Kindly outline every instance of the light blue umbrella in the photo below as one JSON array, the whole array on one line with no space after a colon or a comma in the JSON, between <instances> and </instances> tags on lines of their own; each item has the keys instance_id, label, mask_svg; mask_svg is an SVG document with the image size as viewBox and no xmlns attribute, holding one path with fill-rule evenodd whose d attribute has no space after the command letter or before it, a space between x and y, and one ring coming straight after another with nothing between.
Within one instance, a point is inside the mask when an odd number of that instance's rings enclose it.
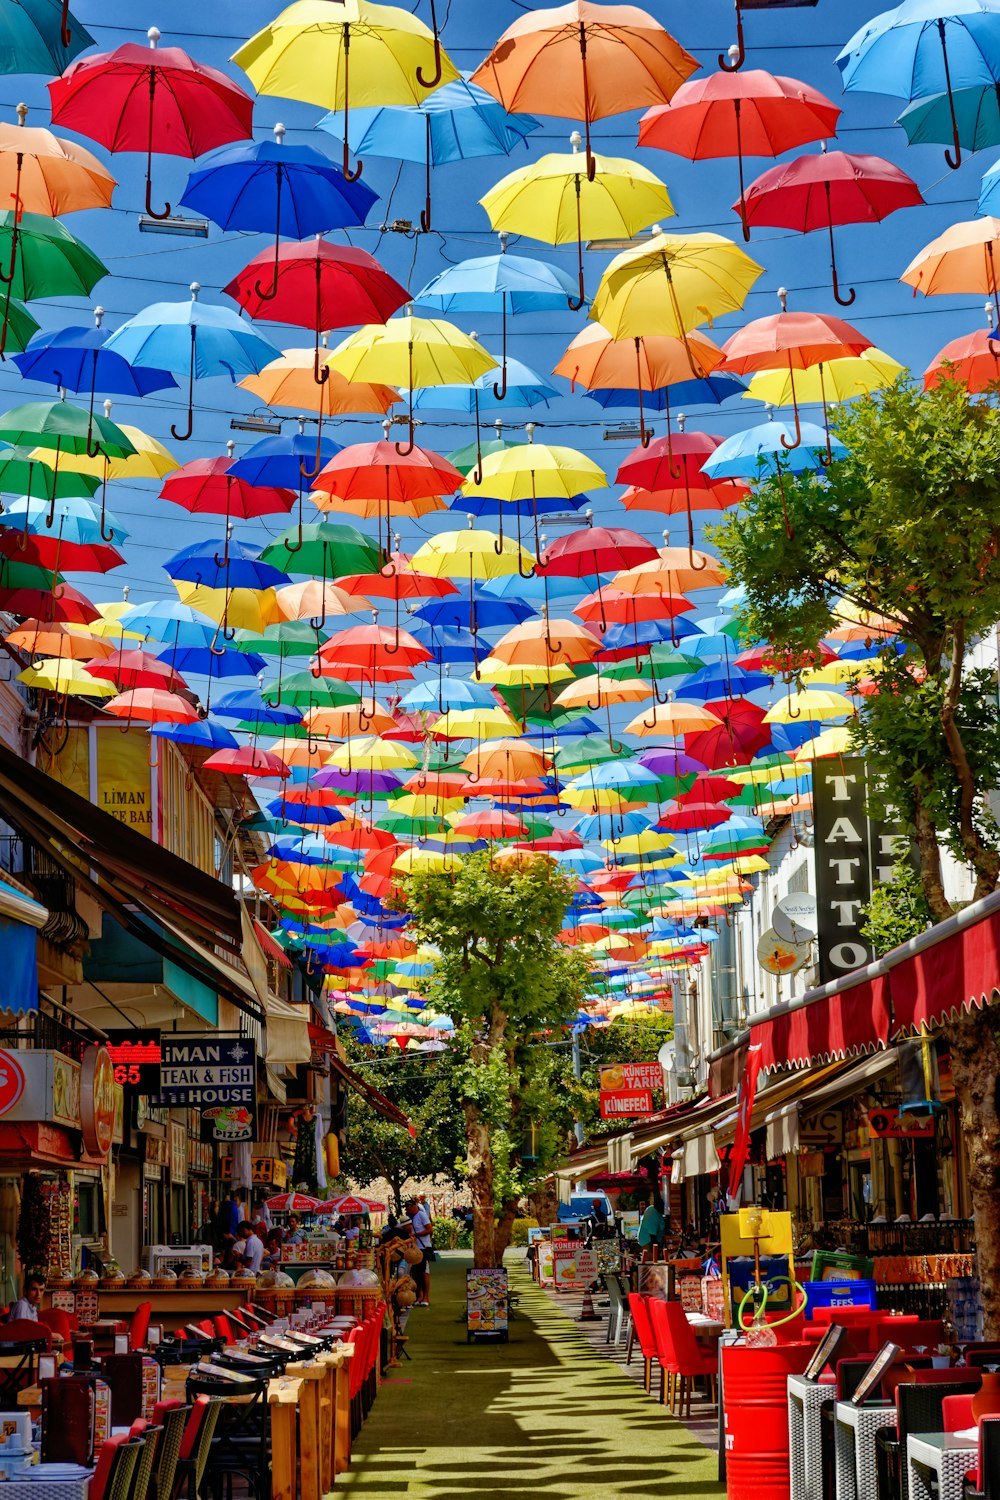
<instances>
[{"instance_id":1,"label":"light blue umbrella","mask_svg":"<svg viewBox=\"0 0 1000 1500\"><path fill-rule=\"evenodd\" d=\"M500 404L491 370L471 384L426 387L416 393L413 402L414 410L452 410L474 415L478 425L479 411L499 408ZM511 357L506 357L507 388L505 394L505 404L511 407L529 408L541 404L550 405L550 399L559 395L558 390L540 375L522 362ZM406 398L406 391L400 394Z\"/></svg>"},{"instance_id":2,"label":"light blue umbrella","mask_svg":"<svg viewBox=\"0 0 1000 1500\"><path fill-rule=\"evenodd\" d=\"M576 285L565 272L541 260L508 254L502 249L500 254L468 259L448 268L430 281L414 299L419 304L435 308L445 314L488 312L500 311L502 320L502 379L494 388L498 400L503 400L507 389L507 316L525 312L537 312L561 307L576 295ZM505 247L507 236L500 234L501 247Z\"/></svg>"},{"instance_id":3,"label":"light blue umbrella","mask_svg":"<svg viewBox=\"0 0 1000 1500\"><path fill-rule=\"evenodd\" d=\"M140 633L148 640L176 646L209 646L214 642L217 632L217 622L178 599L168 599L149 605L131 606L121 614L119 622L124 630Z\"/></svg>"},{"instance_id":4,"label":"light blue umbrella","mask_svg":"<svg viewBox=\"0 0 1000 1500\"><path fill-rule=\"evenodd\" d=\"M372 155L419 163L425 166L426 202L420 217L421 228L425 233L431 229L431 167L471 158L510 154L530 133L540 128L540 122L528 114L509 114L492 94L463 77L435 90L419 104L351 109L347 124L348 143L355 156ZM318 127L343 139L343 114L331 111L318 122Z\"/></svg>"},{"instance_id":5,"label":"light blue umbrella","mask_svg":"<svg viewBox=\"0 0 1000 1500\"><path fill-rule=\"evenodd\" d=\"M101 512L92 501L82 498L58 498L51 502L38 499L18 498L6 508L4 523L19 527L29 534L48 535L54 528L65 542L82 545L96 544L112 540L120 545L128 539L130 533L107 511ZM102 529L102 523L106 521L108 530Z\"/></svg>"},{"instance_id":6,"label":"light blue umbrella","mask_svg":"<svg viewBox=\"0 0 1000 1500\"><path fill-rule=\"evenodd\" d=\"M837 58L845 90L895 95L911 101L945 95L955 156L945 153L947 164L955 170L961 163L961 137L955 105L955 91L1000 82L1000 0L905 0L894 9L873 17L850 39Z\"/></svg>"},{"instance_id":7,"label":"light blue umbrella","mask_svg":"<svg viewBox=\"0 0 1000 1500\"><path fill-rule=\"evenodd\" d=\"M247 375L258 373L280 353L232 309L198 302L199 283L192 282L190 303L169 302L152 304L124 323L110 338L104 348L116 352L131 365L178 371L188 370L188 428L181 432L172 424L171 431L177 441L187 441L193 433L193 392L195 379L227 374L234 383Z\"/></svg>"},{"instance_id":8,"label":"light blue umbrella","mask_svg":"<svg viewBox=\"0 0 1000 1500\"><path fill-rule=\"evenodd\" d=\"M956 91L951 96L943 94L913 102L898 117L896 123L904 129L909 144L950 144L953 139L952 106L961 145L972 153L1000 144L1000 103L997 85L990 83Z\"/></svg>"},{"instance_id":9,"label":"light blue umbrella","mask_svg":"<svg viewBox=\"0 0 1000 1500\"><path fill-rule=\"evenodd\" d=\"M817 424L801 423L801 446L795 446L795 431L787 423L768 421L727 437L705 461L701 468L714 480L729 478L752 479L783 472L796 473L819 469L821 465L819 450L826 450L827 434ZM846 446L831 437L830 442L831 452L837 457L844 456Z\"/></svg>"},{"instance_id":10,"label":"light blue umbrella","mask_svg":"<svg viewBox=\"0 0 1000 1500\"><path fill-rule=\"evenodd\" d=\"M1000 211L1000 159L984 173L976 213L981 216L996 216Z\"/></svg>"}]
</instances>

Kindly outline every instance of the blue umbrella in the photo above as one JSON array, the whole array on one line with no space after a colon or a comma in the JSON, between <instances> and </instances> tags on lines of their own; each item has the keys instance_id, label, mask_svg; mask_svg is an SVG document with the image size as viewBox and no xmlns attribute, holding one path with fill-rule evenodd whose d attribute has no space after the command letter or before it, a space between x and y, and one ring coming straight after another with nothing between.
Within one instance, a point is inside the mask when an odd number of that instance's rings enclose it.
<instances>
[{"instance_id":1,"label":"blue umbrella","mask_svg":"<svg viewBox=\"0 0 1000 1500\"><path fill-rule=\"evenodd\" d=\"M236 690L225 695L216 703L215 712L218 717L238 721L254 721L258 724L270 724L283 725L296 724L301 721L301 712L296 708L286 705L272 704L265 699L257 688Z\"/></svg>"},{"instance_id":2,"label":"blue umbrella","mask_svg":"<svg viewBox=\"0 0 1000 1500\"><path fill-rule=\"evenodd\" d=\"M471 597L457 595L431 601L414 611L414 617L433 626L443 626L458 630L472 631L473 621L477 630L500 626L508 627L520 623L536 614L537 610L524 600L489 597L484 590L475 590Z\"/></svg>"},{"instance_id":3,"label":"blue umbrella","mask_svg":"<svg viewBox=\"0 0 1000 1500\"><path fill-rule=\"evenodd\" d=\"M186 724L172 724L168 723L154 724L149 731L153 737L171 740L175 742L200 746L210 750L233 749L238 748L239 742L225 727L213 722L210 718Z\"/></svg>"},{"instance_id":4,"label":"blue umbrella","mask_svg":"<svg viewBox=\"0 0 1000 1500\"><path fill-rule=\"evenodd\" d=\"M247 652L213 649L210 645L169 646L157 654L159 660L168 662L181 675L198 674L212 679L237 678L242 677L256 680L257 675L265 669L266 663L263 657Z\"/></svg>"},{"instance_id":5,"label":"blue umbrella","mask_svg":"<svg viewBox=\"0 0 1000 1500\"><path fill-rule=\"evenodd\" d=\"M238 588L261 589L285 585L290 581L287 575L270 564L260 561L259 550L248 547L232 538L221 538L193 544L174 554L163 566L171 579L192 582L202 587L231 589ZM225 550L225 559L220 555Z\"/></svg>"},{"instance_id":6,"label":"blue umbrella","mask_svg":"<svg viewBox=\"0 0 1000 1500\"><path fill-rule=\"evenodd\" d=\"M104 308L96 308L94 327L71 326L34 335L23 352L12 357L22 377L78 392L89 390L91 414L97 387L107 394L143 397L163 389L177 388L177 383L168 370L149 367L134 367L118 353L107 348L108 334L100 327Z\"/></svg>"},{"instance_id":7,"label":"blue umbrella","mask_svg":"<svg viewBox=\"0 0 1000 1500\"><path fill-rule=\"evenodd\" d=\"M501 311L502 322L502 379L495 387L496 398L503 401L507 388L507 315L523 312L537 312L561 307L576 295L576 284L565 272L541 260L508 254L503 249L500 254L468 259L448 268L432 279L415 297L417 303L437 309L445 314ZM501 245L505 247L507 235L501 234Z\"/></svg>"},{"instance_id":8,"label":"blue umbrella","mask_svg":"<svg viewBox=\"0 0 1000 1500\"><path fill-rule=\"evenodd\" d=\"M21 498L14 500L7 508L1 526L11 520L27 534L47 535L55 528L63 541L84 545L114 540L120 544L127 540L130 534L110 512L99 510L93 502L84 498L66 497L48 502L44 500ZM106 521L110 530L105 530Z\"/></svg>"},{"instance_id":9,"label":"blue umbrella","mask_svg":"<svg viewBox=\"0 0 1000 1500\"><path fill-rule=\"evenodd\" d=\"M746 385L734 375L711 375L674 383L654 391L640 391L636 388L611 388L586 390L583 394L605 408L644 408L648 411L669 411L671 403L678 405L719 405L732 396L745 393Z\"/></svg>"},{"instance_id":10,"label":"blue umbrella","mask_svg":"<svg viewBox=\"0 0 1000 1500\"><path fill-rule=\"evenodd\" d=\"M207 155L203 165L191 173L180 203L205 215L223 229L273 233L275 237L274 280L267 294L257 285L257 295L271 301L277 292L278 256L281 232L298 241L336 229L363 224L378 196L360 180L349 181L325 154L312 145L284 146L285 126L279 123L274 126L275 141L241 142L226 145Z\"/></svg>"},{"instance_id":11,"label":"blue umbrella","mask_svg":"<svg viewBox=\"0 0 1000 1500\"><path fill-rule=\"evenodd\" d=\"M1000 161L998 161L983 175L981 188L976 213L982 216L996 216L1000 210Z\"/></svg>"},{"instance_id":12,"label":"blue umbrella","mask_svg":"<svg viewBox=\"0 0 1000 1500\"><path fill-rule=\"evenodd\" d=\"M410 633L424 648L428 650L436 661L452 663L474 663L478 661L478 650L475 638L464 631L443 626L424 626L413 628Z\"/></svg>"},{"instance_id":13,"label":"blue umbrella","mask_svg":"<svg viewBox=\"0 0 1000 1500\"><path fill-rule=\"evenodd\" d=\"M512 501L503 500L473 491L467 495L460 495L450 503L448 509L477 516L504 517L512 515L542 518L546 516L581 510L590 502L585 494L571 498L559 497L543 497Z\"/></svg>"},{"instance_id":14,"label":"blue umbrella","mask_svg":"<svg viewBox=\"0 0 1000 1500\"><path fill-rule=\"evenodd\" d=\"M827 434L817 424L801 423L801 446L794 446L795 433L788 424L776 421L767 421L727 437L705 461L701 468L715 481L728 478L755 479L763 474L796 473L818 469L822 466L819 452L827 447ZM846 446L831 437L830 442L831 451L838 458L847 452Z\"/></svg>"},{"instance_id":15,"label":"blue umbrella","mask_svg":"<svg viewBox=\"0 0 1000 1500\"><path fill-rule=\"evenodd\" d=\"M215 640L218 625L207 616L178 600L165 600L146 606L131 606L122 613L119 622L124 630L143 634L149 640L187 646L207 646Z\"/></svg>"},{"instance_id":16,"label":"blue umbrella","mask_svg":"<svg viewBox=\"0 0 1000 1500\"><path fill-rule=\"evenodd\" d=\"M188 369L188 422L183 433L172 424L171 431L177 441L187 441L193 433L193 392L195 379L227 374L233 382L259 372L279 354L275 347L253 330L235 311L219 306L198 303L199 283L192 281L190 303L165 302L150 305L121 326L108 341L106 347L120 354L130 365L175 370Z\"/></svg>"},{"instance_id":17,"label":"blue umbrella","mask_svg":"<svg viewBox=\"0 0 1000 1500\"><path fill-rule=\"evenodd\" d=\"M952 111L953 107L961 145L972 153L1000 144L1000 102L997 85L990 83L954 91L952 95L943 94L913 102L898 117L896 123L904 129L909 144L948 144L953 140Z\"/></svg>"},{"instance_id":18,"label":"blue umbrella","mask_svg":"<svg viewBox=\"0 0 1000 1500\"><path fill-rule=\"evenodd\" d=\"M478 423L480 411L498 408L500 404L491 370L471 384L425 387L414 396L414 410L452 410L474 415ZM506 357L507 387L505 394L508 406L526 408L541 404L550 405L550 399L559 395L557 389L529 367L512 357Z\"/></svg>"},{"instance_id":19,"label":"blue umbrella","mask_svg":"<svg viewBox=\"0 0 1000 1500\"><path fill-rule=\"evenodd\" d=\"M428 232L431 227L431 167L475 157L510 154L528 134L540 128L540 122L530 115L508 113L493 95L464 77L437 89L419 104L351 109L347 124L347 141L355 156L368 154L425 164L426 203L420 217L421 230ZM344 130L342 116L332 111L318 122L318 127L343 139Z\"/></svg>"},{"instance_id":20,"label":"blue umbrella","mask_svg":"<svg viewBox=\"0 0 1000 1500\"><path fill-rule=\"evenodd\" d=\"M253 486L273 486L302 489L302 467L305 462L312 464L317 455L317 443L310 437L306 437L301 425L298 432L287 436L283 434L265 438L255 444L240 458L233 463L228 472L232 477L242 479ZM331 438L319 436L319 464L324 467L343 448Z\"/></svg>"},{"instance_id":21,"label":"blue umbrella","mask_svg":"<svg viewBox=\"0 0 1000 1500\"><path fill-rule=\"evenodd\" d=\"M400 700L400 709L407 713L418 712L430 712L443 713L446 709L495 708L496 701L490 688L485 684L465 680L443 677L439 683L422 683L409 690Z\"/></svg>"},{"instance_id":22,"label":"blue umbrella","mask_svg":"<svg viewBox=\"0 0 1000 1500\"><path fill-rule=\"evenodd\" d=\"M1000 0L903 0L902 4L871 19L850 39L836 60L841 69L844 89L894 95L911 101L945 95L955 157L945 151L946 162L954 170L961 165L962 146L954 92L981 85L992 86L1000 81Z\"/></svg>"}]
</instances>

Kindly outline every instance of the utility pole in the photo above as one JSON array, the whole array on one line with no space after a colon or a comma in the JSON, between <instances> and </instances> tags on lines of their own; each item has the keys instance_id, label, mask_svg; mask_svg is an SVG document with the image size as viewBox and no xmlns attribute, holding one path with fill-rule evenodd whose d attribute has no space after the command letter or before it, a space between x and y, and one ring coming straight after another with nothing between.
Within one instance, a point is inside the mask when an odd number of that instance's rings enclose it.
<instances>
[{"instance_id":1,"label":"utility pole","mask_svg":"<svg viewBox=\"0 0 1000 1500\"><path fill-rule=\"evenodd\" d=\"M582 1070L580 1040L579 1031L574 1030L572 1040L572 1056L574 1077L579 1081L582 1077ZM574 1120L574 1132L578 1146L583 1143L584 1133L582 1123L578 1120Z\"/></svg>"}]
</instances>

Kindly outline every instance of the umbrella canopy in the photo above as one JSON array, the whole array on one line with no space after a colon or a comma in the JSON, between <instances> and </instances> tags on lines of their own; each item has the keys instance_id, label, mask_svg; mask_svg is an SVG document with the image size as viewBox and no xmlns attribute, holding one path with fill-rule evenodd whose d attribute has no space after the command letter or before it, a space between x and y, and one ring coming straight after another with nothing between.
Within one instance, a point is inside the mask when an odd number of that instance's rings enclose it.
<instances>
[{"instance_id":1,"label":"umbrella canopy","mask_svg":"<svg viewBox=\"0 0 1000 1500\"><path fill-rule=\"evenodd\" d=\"M130 42L109 53L100 53L78 60L48 86L53 121L101 143L109 150L146 152L146 213L155 218L166 218L172 209L169 204L159 212L151 207L152 152L193 158L221 144L252 137L252 98L220 70L196 62L180 48L157 48L161 33L153 26L147 32L149 47Z\"/></svg>"},{"instance_id":2,"label":"umbrella canopy","mask_svg":"<svg viewBox=\"0 0 1000 1500\"><path fill-rule=\"evenodd\" d=\"M747 227L758 224L790 228L802 233L824 228L829 234L832 284L835 300L845 307L855 301L854 289L842 296L838 283L834 233L834 224L879 222L898 209L920 205L924 200L915 182L891 162L875 156L823 151L770 169L752 182L738 206Z\"/></svg>"},{"instance_id":3,"label":"umbrella canopy","mask_svg":"<svg viewBox=\"0 0 1000 1500\"><path fill-rule=\"evenodd\" d=\"M605 271L590 313L615 339L664 335L683 339L687 332L706 320L739 310L763 269L739 247L721 235L706 232L681 235L656 235L646 244L625 251L614 258Z\"/></svg>"},{"instance_id":4,"label":"umbrella canopy","mask_svg":"<svg viewBox=\"0 0 1000 1500\"><path fill-rule=\"evenodd\" d=\"M571 0L568 4L519 17L503 34L472 77L511 111L520 108L585 122L588 177L592 180L597 163L591 149L591 122L670 98L699 64L652 16L634 6L598 4L590 0Z\"/></svg>"},{"instance_id":5,"label":"umbrella canopy","mask_svg":"<svg viewBox=\"0 0 1000 1500\"><path fill-rule=\"evenodd\" d=\"M961 380L971 393L981 393L1000 379L1000 351L992 336L991 329L987 327L952 340L941 349L924 372L924 388L929 389L947 377Z\"/></svg>"},{"instance_id":6,"label":"umbrella canopy","mask_svg":"<svg viewBox=\"0 0 1000 1500\"><path fill-rule=\"evenodd\" d=\"M240 377L260 372L275 356L276 350L230 309L198 302L199 283L193 281L189 303L168 302L152 304L127 321L109 338L107 346L133 365L183 371L186 367L188 376L187 427L182 432L172 423L171 431L176 441L188 441L194 430L194 379L226 374L234 383Z\"/></svg>"},{"instance_id":7,"label":"umbrella canopy","mask_svg":"<svg viewBox=\"0 0 1000 1500\"><path fill-rule=\"evenodd\" d=\"M95 44L95 38L69 13L68 0L16 0L0 8L0 74L40 74L46 77L61 73L78 54Z\"/></svg>"},{"instance_id":8,"label":"umbrella canopy","mask_svg":"<svg viewBox=\"0 0 1000 1500\"><path fill-rule=\"evenodd\" d=\"M326 0L296 0L234 54L232 60L243 69L259 93L297 99L343 113L343 172L351 181L361 174L360 160L352 173L349 163L350 104L368 106L419 102L441 85L457 81L462 76L441 47L436 28L432 33L418 18L400 7L370 3L366 0L344 0L332 15Z\"/></svg>"},{"instance_id":9,"label":"umbrella canopy","mask_svg":"<svg viewBox=\"0 0 1000 1500\"><path fill-rule=\"evenodd\" d=\"M462 76L417 102L354 110L347 123L348 144L356 157L372 155L420 163L425 167L425 205L419 218L422 231L427 232L432 228L431 174L433 167L475 157L510 154L540 125L531 115L508 113L489 92ZM318 122L318 127L342 137L344 125L333 111Z\"/></svg>"},{"instance_id":10,"label":"umbrella canopy","mask_svg":"<svg viewBox=\"0 0 1000 1500\"><path fill-rule=\"evenodd\" d=\"M926 295L983 292L993 299L999 323L1000 316L1000 218L986 217L954 224L923 248L904 271L900 280Z\"/></svg>"},{"instance_id":11,"label":"umbrella canopy","mask_svg":"<svg viewBox=\"0 0 1000 1500\"><path fill-rule=\"evenodd\" d=\"M14 203L19 209L50 217L84 209L110 207L115 180L96 157L77 144L61 138L44 128L26 127L27 106L18 106L18 126L0 122L0 199Z\"/></svg>"},{"instance_id":12,"label":"umbrella canopy","mask_svg":"<svg viewBox=\"0 0 1000 1500\"><path fill-rule=\"evenodd\" d=\"M819 91L796 79L772 75L762 70L722 71L704 78L689 80L680 87L669 104L653 106L640 120L638 145L663 149L696 161L736 155L739 167L740 209L744 240L751 238L744 207L744 156L776 156L799 145L835 136L840 110Z\"/></svg>"},{"instance_id":13,"label":"umbrella canopy","mask_svg":"<svg viewBox=\"0 0 1000 1500\"><path fill-rule=\"evenodd\" d=\"M269 1210L279 1212L315 1212L319 1209L320 1201L313 1196L293 1191L272 1196L265 1201L265 1205Z\"/></svg>"},{"instance_id":14,"label":"umbrella canopy","mask_svg":"<svg viewBox=\"0 0 1000 1500\"><path fill-rule=\"evenodd\" d=\"M579 149L579 134L573 133L571 154L550 153L507 175L480 199L494 229L530 236L553 244L576 243L578 251L578 296L569 299L570 309L579 310L586 301L583 262L584 239L631 236L655 221L673 216L674 210L667 189L653 173L626 158L592 157L592 172Z\"/></svg>"},{"instance_id":15,"label":"umbrella canopy","mask_svg":"<svg viewBox=\"0 0 1000 1500\"><path fill-rule=\"evenodd\" d=\"M0 328L0 356L6 349L12 309L18 309L14 299L29 300L46 297L89 295L95 285L108 274L107 268L93 252L60 223L42 215L6 209L0 212L0 257L6 263L3 324Z\"/></svg>"}]
</instances>

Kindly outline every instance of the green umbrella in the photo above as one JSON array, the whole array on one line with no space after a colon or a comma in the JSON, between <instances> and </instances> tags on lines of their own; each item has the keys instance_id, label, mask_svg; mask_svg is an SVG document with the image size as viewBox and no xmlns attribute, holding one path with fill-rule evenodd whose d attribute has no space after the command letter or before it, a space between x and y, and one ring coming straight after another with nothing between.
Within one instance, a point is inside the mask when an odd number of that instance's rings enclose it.
<instances>
[{"instance_id":1,"label":"green umbrella","mask_svg":"<svg viewBox=\"0 0 1000 1500\"><path fill-rule=\"evenodd\" d=\"M7 590L32 589L50 593L56 584L63 581L62 576L40 566L0 556L0 589Z\"/></svg>"},{"instance_id":2,"label":"green umbrella","mask_svg":"<svg viewBox=\"0 0 1000 1500\"><path fill-rule=\"evenodd\" d=\"M0 354L5 352L12 307L16 298L26 302L41 297L89 295L95 285L109 273L102 261L58 221L41 215L6 209L0 212L0 260L7 268L0 276L6 283L3 324L0 333Z\"/></svg>"},{"instance_id":3,"label":"green umbrella","mask_svg":"<svg viewBox=\"0 0 1000 1500\"><path fill-rule=\"evenodd\" d=\"M52 501L57 498L87 498L93 495L101 485L98 477L66 470L56 471L44 460L38 450L25 447L16 447L9 450L0 451L0 493Z\"/></svg>"},{"instance_id":4,"label":"green umbrella","mask_svg":"<svg viewBox=\"0 0 1000 1500\"><path fill-rule=\"evenodd\" d=\"M376 542L356 527L345 524L320 521L302 527L300 544L298 527L290 528L267 546L259 559L289 574L322 576L323 581L348 574L377 573L382 565L382 555Z\"/></svg>"},{"instance_id":5,"label":"green umbrella","mask_svg":"<svg viewBox=\"0 0 1000 1500\"><path fill-rule=\"evenodd\" d=\"M23 353L31 337L39 331L40 325L22 303L12 298L9 301L7 335L5 348L7 353Z\"/></svg>"},{"instance_id":6,"label":"green umbrella","mask_svg":"<svg viewBox=\"0 0 1000 1500\"><path fill-rule=\"evenodd\" d=\"M247 653L277 656L282 659L294 657L310 657L315 655L320 645L329 635L330 631L318 631L305 621L288 621L266 627L263 631L237 630L233 645L234 649Z\"/></svg>"},{"instance_id":7,"label":"green umbrella","mask_svg":"<svg viewBox=\"0 0 1000 1500\"><path fill-rule=\"evenodd\" d=\"M333 678L314 677L310 671L300 671L288 675L281 684L280 701L290 707L340 707L361 702L361 694L352 686ZM265 684L261 692L273 702L278 700L277 683Z\"/></svg>"},{"instance_id":8,"label":"green umbrella","mask_svg":"<svg viewBox=\"0 0 1000 1500\"><path fill-rule=\"evenodd\" d=\"M43 400L24 403L0 415L0 440L18 446L53 450L52 487L46 524L51 525L54 517L56 498L63 493L60 489L59 458L61 453L118 458L133 455L136 450L124 431L107 417L98 415L61 400ZM103 505L100 529L104 532Z\"/></svg>"},{"instance_id":9,"label":"green umbrella","mask_svg":"<svg viewBox=\"0 0 1000 1500\"><path fill-rule=\"evenodd\" d=\"M491 439L479 445L473 442L448 455L448 461L466 477L476 467L480 459L520 445L514 441Z\"/></svg>"},{"instance_id":10,"label":"green umbrella","mask_svg":"<svg viewBox=\"0 0 1000 1500\"><path fill-rule=\"evenodd\" d=\"M80 52L95 44L95 38L69 13L67 0L5 0L0 9L0 74L37 74L46 77L61 74Z\"/></svg>"},{"instance_id":11,"label":"green umbrella","mask_svg":"<svg viewBox=\"0 0 1000 1500\"><path fill-rule=\"evenodd\" d=\"M560 745L556 749L553 757L556 768L565 775L576 775L595 765L620 758L622 746L612 748L606 736L595 734L589 734Z\"/></svg>"}]
</instances>

